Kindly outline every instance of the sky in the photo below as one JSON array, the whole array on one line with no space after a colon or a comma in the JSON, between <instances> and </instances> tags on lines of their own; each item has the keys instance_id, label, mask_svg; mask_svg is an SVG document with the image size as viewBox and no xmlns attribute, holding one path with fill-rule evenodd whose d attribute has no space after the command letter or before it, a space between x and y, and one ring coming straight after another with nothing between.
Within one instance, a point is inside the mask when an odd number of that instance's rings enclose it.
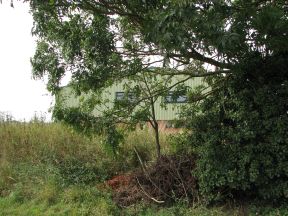
<instances>
[{"instance_id":1,"label":"sky","mask_svg":"<svg viewBox=\"0 0 288 216\"><path fill-rule=\"evenodd\" d=\"M4 112L12 115L17 120L24 120L29 121L36 113L38 116L45 115L48 122L51 118L51 114L47 112L53 103L53 97L47 92L44 80L32 80L30 59L34 54L36 46L36 39L32 37L31 32L33 21L31 14L29 14L29 5L15 1L14 2L14 8L10 8L10 0L4 0L0 4L0 112Z\"/></svg>"}]
</instances>

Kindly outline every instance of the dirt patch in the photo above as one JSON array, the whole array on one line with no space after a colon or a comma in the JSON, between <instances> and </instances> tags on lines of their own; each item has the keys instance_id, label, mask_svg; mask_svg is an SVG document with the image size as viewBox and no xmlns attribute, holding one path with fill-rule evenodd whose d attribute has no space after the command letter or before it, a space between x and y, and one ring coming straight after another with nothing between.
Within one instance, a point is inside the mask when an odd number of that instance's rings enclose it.
<instances>
[{"instance_id":1,"label":"dirt patch","mask_svg":"<svg viewBox=\"0 0 288 216\"><path fill-rule=\"evenodd\" d=\"M115 176L111 179L107 181L106 180L106 184L112 188L114 190L118 190L122 187L123 187L127 186L131 184L132 176L133 175L124 174L126 175L119 175Z\"/></svg>"}]
</instances>

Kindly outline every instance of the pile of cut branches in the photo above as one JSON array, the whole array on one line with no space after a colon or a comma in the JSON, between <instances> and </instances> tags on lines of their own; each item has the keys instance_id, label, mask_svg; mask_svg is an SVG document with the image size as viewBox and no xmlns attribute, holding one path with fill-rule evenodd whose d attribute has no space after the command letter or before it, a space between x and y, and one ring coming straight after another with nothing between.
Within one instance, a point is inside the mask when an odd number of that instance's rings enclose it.
<instances>
[{"instance_id":1,"label":"pile of cut branches","mask_svg":"<svg viewBox=\"0 0 288 216\"><path fill-rule=\"evenodd\" d=\"M126 182L114 190L114 201L121 206L128 206L140 200L152 201L160 204L180 200L187 200L187 202L194 202L198 197L198 191L197 180L192 176L192 171L195 167L196 157L195 155L174 155L170 156L161 156L155 163L148 167L143 165L141 170L136 171L130 175L130 180L128 184Z\"/></svg>"}]
</instances>

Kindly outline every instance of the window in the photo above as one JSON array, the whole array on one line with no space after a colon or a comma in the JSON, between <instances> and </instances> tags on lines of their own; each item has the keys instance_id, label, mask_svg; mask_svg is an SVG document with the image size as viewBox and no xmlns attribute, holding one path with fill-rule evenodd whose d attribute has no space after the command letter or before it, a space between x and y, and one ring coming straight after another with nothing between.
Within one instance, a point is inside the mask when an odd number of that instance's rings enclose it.
<instances>
[{"instance_id":1,"label":"window","mask_svg":"<svg viewBox=\"0 0 288 216\"><path fill-rule=\"evenodd\" d=\"M125 94L125 92L116 92L115 99L117 101L122 101L126 99L128 99L129 102L135 102L136 100L136 95L134 93L130 92Z\"/></svg>"},{"instance_id":2,"label":"window","mask_svg":"<svg viewBox=\"0 0 288 216\"><path fill-rule=\"evenodd\" d=\"M177 95L173 92L169 92L165 97L165 103L187 103L187 96L185 95Z\"/></svg>"},{"instance_id":3,"label":"window","mask_svg":"<svg viewBox=\"0 0 288 216\"><path fill-rule=\"evenodd\" d=\"M116 101L119 101L124 100L124 96L125 96L124 92L116 92L116 98L115 96Z\"/></svg>"}]
</instances>

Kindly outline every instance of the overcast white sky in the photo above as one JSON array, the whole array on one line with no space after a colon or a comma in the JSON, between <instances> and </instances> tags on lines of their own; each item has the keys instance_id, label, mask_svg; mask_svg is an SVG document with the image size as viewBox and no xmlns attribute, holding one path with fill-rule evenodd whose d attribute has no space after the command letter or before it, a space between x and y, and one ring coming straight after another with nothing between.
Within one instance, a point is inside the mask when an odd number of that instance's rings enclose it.
<instances>
[{"instance_id":1,"label":"overcast white sky","mask_svg":"<svg viewBox=\"0 0 288 216\"><path fill-rule=\"evenodd\" d=\"M32 38L31 34L31 30L33 22L31 14L29 14L29 5L14 1L14 8L10 8L10 0L4 0L2 4L0 4L0 112L8 112L13 115L16 120L29 120L33 117L35 112L39 113L46 113L48 120L51 115L47 112L53 100L53 99L46 90L45 83L40 80L32 80L31 75L30 57L33 56L35 48L35 38Z\"/></svg>"}]
</instances>

